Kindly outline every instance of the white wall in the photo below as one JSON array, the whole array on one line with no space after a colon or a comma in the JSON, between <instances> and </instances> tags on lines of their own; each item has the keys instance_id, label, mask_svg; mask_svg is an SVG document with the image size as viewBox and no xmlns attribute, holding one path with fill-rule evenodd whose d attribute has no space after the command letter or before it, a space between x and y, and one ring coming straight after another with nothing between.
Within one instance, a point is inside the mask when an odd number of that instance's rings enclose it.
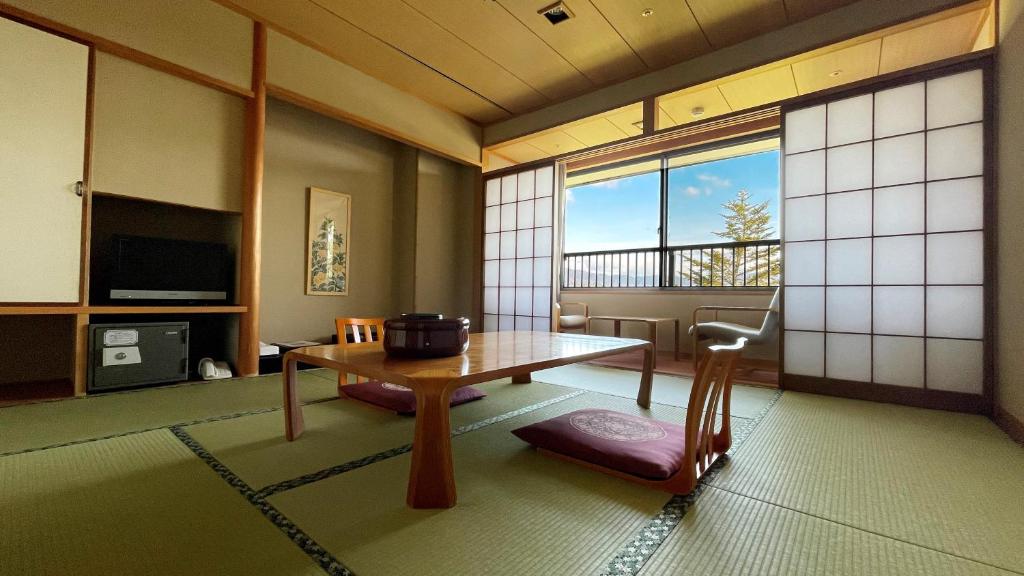
<instances>
[{"instance_id":1,"label":"white wall","mask_svg":"<svg viewBox=\"0 0 1024 576\"><path fill-rule=\"evenodd\" d=\"M268 35L268 60L267 81L271 91L275 85L335 109L344 114L346 120L372 131L400 138L409 144L430 149L467 163L481 164L481 128L463 117L432 105L380 81L284 35L271 30Z\"/></svg>"},{"instance_id":2,"label":"white wall","mask_svg":"<svg viewBox=\"0 0 1024 576\"><path fill-rule=\"evenodd\" d=\"M1024 244L1024 228L1020 225L1024 212L1024 166L1021 162L1021 154L1024 149L1024 0L1000 0L1000 43L997 56L998 188L996 204L998 233L996 326L997 352L996 400L998 406L1024 422L1024 258L1019 251Z\"/></svg>"},{"instance_id":3,"label":"white wall","mask_svg":"<svg viewBox=\"0 0 1024 576\"><path fill-rule=\"evenodd\" d=\"M7 4L65 25L191 69L246 89L251 86L252 20L210 0L3 0Z\"/></svg>"},{"instance_id":4,"label":"white wall","mask_svg":"<svg viewBox=\"0 0 1024 576\"><path fill-rule=\"evenodd\" d=\"M217 210L241 212L244 164L245 100L106 53L98 53L96 61L92 179L92 190L101 192Z\"/></svg>"},{"instance_id":5,"label":"white wall","mask_svg":"<svg viewBox=\"0 0 1024 576\"><path fill-rule=\"evenodd\" d=\"M394 162L400 145L377 135L274 99L268 99L263 202L260 336L263 341L326 340L335 332L334 318L338 316L361 317L388 316L395 312L392 295L392 217L394 193ZM352 196L349 265L349 294L345 296L317 296L305 294L307 223L307 190L311 185Z\"/></svg>"},{"instance_id":6,"label":"white wall","mask_svg":"<svg viewBox=\"0 0 1024 576\"><path fill-rule=\"evenodd\" d=\"M449 317L472 317L473 247L474 238L473 233L474 202L472 169L421 151L418 158L418 169L416 205L415 298L414 303L416 311L442 313ZM397 235L405 232L396 230Z\"/></svg>"}]
</instances>

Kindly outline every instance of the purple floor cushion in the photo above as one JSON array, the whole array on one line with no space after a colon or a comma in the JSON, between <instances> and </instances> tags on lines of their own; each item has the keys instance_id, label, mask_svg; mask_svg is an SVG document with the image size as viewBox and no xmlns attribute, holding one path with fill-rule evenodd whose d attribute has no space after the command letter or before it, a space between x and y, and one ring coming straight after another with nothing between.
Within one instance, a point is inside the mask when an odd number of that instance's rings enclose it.
<instances>
[{"instance_id":1,"label":"purple floor cushion","mask_svg":"<svg viewBox=\"0 0 1024 576\"><path fill-rule=\"evenodd\" d=\"M600 409L583 409L514 430L513 434L534 446L604 467L652 480L667 479L679 470L684 457L684 427L656 420Z\"/></svg>"},{"instance_id":2,"label":"purple floor cushion","mask_svg":"<svg viewBox=\"0 0 1024 576\"><path fill-rule=\"evenodd\" d=\"M391 410L403 415L413 415L416 411L416 400L415 393L407 387L375 380L341 386L342 392L348 397L380 407ZM480 390L471 386L464 386L455 390L451 397L450 406L454 406L483 398L487 395Z\"/></svg>"}]
</instances>

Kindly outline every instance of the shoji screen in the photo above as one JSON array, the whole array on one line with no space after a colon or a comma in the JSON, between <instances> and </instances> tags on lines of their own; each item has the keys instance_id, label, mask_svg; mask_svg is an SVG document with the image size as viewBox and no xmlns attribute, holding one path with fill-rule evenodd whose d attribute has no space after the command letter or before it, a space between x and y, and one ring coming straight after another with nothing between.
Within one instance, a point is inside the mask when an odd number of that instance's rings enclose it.
<instances>
[{"instance_id":1,"label":"shoji screen","mask_svg":"<svg viewBox=\"0 0 1024 576\"><path fill-rule=\"evenodd\" d=\"M485 181L483 293L484 331L524 330L549 331L551 322L554 194L555 178L554 165L491 178Z\"/></svg>"},{"instance_id":2,"label":"shoji screen","mask_svg":"<svg viewBox=\"0 0 1024 576\"><path fill-rule=\"evenodd\" d=\"M937 391L982 395L985 390L985 130L985 70L974 68L784 112L784 380L804 384L799 388L859 388L855 383L870 383L859 396L875 394L881 399L899 399L895 386L918 404L956 406L957 397L945 394L946 402L927 402L943 395ZM965 410L976 404L959 396Z\"/></svg>"}]
</instances>

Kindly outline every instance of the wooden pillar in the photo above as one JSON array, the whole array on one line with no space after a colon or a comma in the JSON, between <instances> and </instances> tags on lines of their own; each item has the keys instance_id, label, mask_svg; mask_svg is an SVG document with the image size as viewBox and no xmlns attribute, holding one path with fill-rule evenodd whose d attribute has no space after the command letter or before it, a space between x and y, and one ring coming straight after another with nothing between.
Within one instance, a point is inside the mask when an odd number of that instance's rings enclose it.
<instances>
[{"instance_id":1,"label":"wooden pillar","mask_svg":"<svg viewBox=\"0 0 1024 576\"><path fill-rule=\"evenodd\" d=\"M642 103L643 110L642 136L649 136L653 134L657 128L657 111L656 97L649 97L644 99Z\"/></svg>"},{"instance_id":2,"label":"wooden pillar","mask_svg":"<svg viewBox=\"0 0 1024 576\"><path fill-rule=\"evenodd\" d=\"M243 201L241 257L240 304L248 308L239 316L239 346L237 362L238 373L243 376L259 374L259 343L262 199L266 102L266 75L267 33L265 24L255 21L253 37L252 97L247 104L246 127L246 182Z\"/></svg>"},{"instance_id":3,"label":"wooden pillar","mask_svg":"<svg viewBox=\"0 0 1024 576\"><path fill-rule=\"evenodd\" d=\"M74 345L73 389L75 396L86 396L88 374L89 352L88 344L90 315L83 313L75 314Z\"/></svg>"}]
</instances>

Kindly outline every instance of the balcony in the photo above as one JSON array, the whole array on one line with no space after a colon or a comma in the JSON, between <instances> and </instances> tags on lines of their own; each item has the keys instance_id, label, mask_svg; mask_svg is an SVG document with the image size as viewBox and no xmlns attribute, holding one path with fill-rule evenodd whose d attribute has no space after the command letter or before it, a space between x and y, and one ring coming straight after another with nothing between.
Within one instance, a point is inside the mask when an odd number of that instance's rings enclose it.
<instances>
[{"instance_id":1,"label":"balcony","mask_svg":"<svg viewBox=\"0 0 1024 576\"><path fill-rule=\"evenodd\" d=\"M744 289L773 288L779 285L781 270L779 239L634 249L565 253L562 260L561 279L563 289L602 289L655 288L678 289Z\"/></svg>"}]
</instances>

